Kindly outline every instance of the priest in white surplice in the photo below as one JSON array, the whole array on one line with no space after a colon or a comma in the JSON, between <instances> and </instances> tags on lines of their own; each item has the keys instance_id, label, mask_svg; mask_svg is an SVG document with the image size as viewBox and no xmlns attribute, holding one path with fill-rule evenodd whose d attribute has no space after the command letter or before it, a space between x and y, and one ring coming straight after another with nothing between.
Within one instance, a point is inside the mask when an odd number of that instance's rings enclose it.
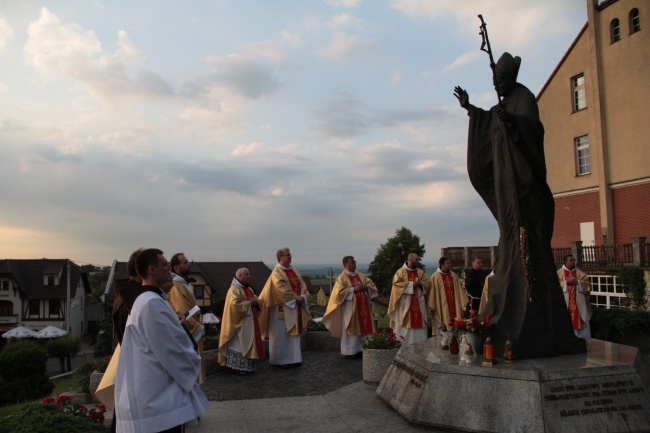
<instances>
[{"instance_id":1,"label":"priest in white surplice","mask_svg":"<svg viewBox=\"0 0 650 433\"><path fill-rule=\"evenodd\" d=\"M171 289L172 279L168 262L159 249L142 250L136 261L136 269L143 279L142 287L145 291L136 298L126 324L115 380L115 405L118 433L182 432L184 423L191 421L202 415L208 403L207 399L196 383L196 379L201 367L199 355L195 351L191 337L183 328L171 307L162 297L163 290L167 292Z\"/></svg>"},{"instance_id":2,"label":"priest in white surplice","mask_svg":"<svg viewBox=\"0 0 650 433\"><path fill-rule=\"evenodd\" d=\"M374 283L362 273L356 271L356 262L353 256L345 256L342 261L345 269L339 276L334 285L322 323L330 330L332 336L341 339L341 353L349 359L361 357L361 340L374 333L374 327L370 300L378 295L378 291Z\"/></svg>"},{"instance_id":3,"label":"priest in white surplice","mask_svg":"<svg viewBox=\"0 0 650 433\"><path fill-rule=\"evenodd\" d=\"M425 272L418 268L420 258L415 252L408 255L407 261L395 274L393 279L388 311L391 327L398 337L403 337L402 345L404 346L427 339L427 319L428 311L424 295L429 289L429 280Z\"/></svg>"},{"instance_id":4,"label":"priest in white surplice","mask_svg":"<svg viewBox=\"0 0 650 433\"><path fill-rule=\"evenodd\" d=\"M275 253L278 261L260 294L259 301L262 308L259 320L262 338L269 337L269 363L285 369L302 365L302 356L300 342L300 337L311 317L308 310L308 293L306 285L297 269L291 267L291 251L287 248L282 248Z\"/></svg>"}]
</instances>

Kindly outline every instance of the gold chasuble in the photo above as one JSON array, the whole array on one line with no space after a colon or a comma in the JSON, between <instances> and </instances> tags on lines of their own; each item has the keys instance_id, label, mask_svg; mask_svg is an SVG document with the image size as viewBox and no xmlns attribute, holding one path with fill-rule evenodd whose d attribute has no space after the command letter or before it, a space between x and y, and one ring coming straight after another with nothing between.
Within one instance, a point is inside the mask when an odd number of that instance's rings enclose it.
<instances>
[{"instance_id":1,"label":"gold chasuble","mask_svg":"<svg viewBox=\"0 0 650 433\"><path fill-rule=\"evenodd\" d=\"M364 274L357 272L352 276L345 269L337 278L334 284L322 322L331 333L332 337L342 338L344 333L353 336L370 335L374 333L373 321L370 300L378 295L378 291L374 283ZM358 292L353 293L352 299L349 299L349 290L360 285L368 286L368 291ZM351 306L345 307L347 301Z\"/></svg>"},{"instance_id":2,"label":"gold chasuble","mask_svg":"<svg viewBox=\"0 0 650 433\"><path fill-rule=\"evenodd\" d=\"M228 350L228 345L231 339L235 338L239 339L242 357L249 359L264 359L265 357L258 317L259 314L257 308L251 306L250 300L254 297L254 292L249 287L245 287L235 280L233 282L226 296L221 325L218 352L218 363L225 366ZM247 314L250 310L251 314Z\"/></svg>"},{"instance_id":3,"label":"gold chasuble","mask_svg":"<svg viewBox=\"0 0 650 433\"><path fill-rule=\"evenodd\" d=\"M444 291L446 298L449 317L453 320L456 318L455 290L453 278L451 274L440 273L443 281Z\"/></svg>"},{"instance_id":4,"label":"gold chasuble","mask_svg":"<svg viewBox=\"0 0 650 433\"><path fill-rule=\"evenodd\" d=\"M287 276L291 289L297 296L301 296L301 280L296 274L292 267L291 269L283 270ZM300 313L298 316L297 326L298 334L302 334L303 330L303 325L302 316ZM278 307L278 316L282 318L284 315L284 305L280 304Z\"/></svg>"},{"instance_id":5,"label":"gold chasuble","mask_svg":"<svg viewBox=\"0 0 650 433\"><path fill-rule=\"evenodd\" d=\"M251 309L254 320L254 324L255 344L257 351L257 358L261 359L265 358L264 346L263 345L259 323L259 312L258 308L253 308ZM250 287L243 287L245 292L247 301L251 301L255 295L253 291Z\"/></svg>"},{"instance_id":6,"label":"gold chasuble","mask_svg":"<svg viewBox=\"0 0 650 433\"><path fill-rule=\"evenodd\" d=\"M370 305L369 300L368 293L364 291L362 292L354 292L355 304L357 308L358 326L359 332L352 335L365 335L372 334L374 331L372 321L372 317L369 305ZM352 287L361 286L362 284L359 274L353 275L348 275Z\"/></svg>"},{"instance_id":7,"label":"gold chasuble","mask_svg":"<svg viewBox=\"0 0 650 433\"><path fill-rule=\"evenodd\" d=\"M296 301L302 294L308 297L308 293L306 285L302 279L298 270L293 268L285 269L278 265L273 268L271 275L267 281L259 296L260 306L262 310L260 314L259 321L261 334L264 338L268 337L269 308L273 308L277 310L277 319L284 321L287 334L294 336L300 336L311 316L299 301L294 309L285 306L284 304L292 301Z\"/></svg>"},{"instance_id":8,"label":"gold chasuble","mask_svg":"<svg viewBox=\"0 0 650 433\"><path fill-rule=\"evenodd\" d=\"M420 307L419 300L417 296L411 296L410 301L409 311L408 318L408 322L404 323L404 326L408 328L424 328L424 321ZM408 281L413 282L419 281L419 278L417 270L407 270Z\"/></svg>"}]
</instances>

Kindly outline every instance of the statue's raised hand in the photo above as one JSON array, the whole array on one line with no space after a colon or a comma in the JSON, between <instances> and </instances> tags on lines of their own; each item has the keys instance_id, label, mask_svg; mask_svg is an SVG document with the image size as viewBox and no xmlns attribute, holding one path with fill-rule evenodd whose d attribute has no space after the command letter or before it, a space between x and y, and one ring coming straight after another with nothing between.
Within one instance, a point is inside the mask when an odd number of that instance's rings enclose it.
<instances>
[{"instance_id":1,"label":"statue's raised hand","mask_svg":"<svg viewBox=\"0 0 650 433\"><path fill-rule=\"evenodd\" d=\"M460 106L468 110L470 105L469 100L469 96L467 92L459 86L454 87L454 95L459 101Z\"/></svg>"}]
</instances>

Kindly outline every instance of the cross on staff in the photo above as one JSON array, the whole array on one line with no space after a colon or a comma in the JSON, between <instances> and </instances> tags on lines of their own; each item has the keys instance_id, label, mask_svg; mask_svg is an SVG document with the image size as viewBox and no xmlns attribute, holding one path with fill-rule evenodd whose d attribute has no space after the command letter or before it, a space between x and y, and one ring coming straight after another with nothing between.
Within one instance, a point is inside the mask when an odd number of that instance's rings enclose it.
<instances>
[{"instance_id":1,"label":"cross on staff","mask_svg":"<svg viewBox=\"0 0 650 433\"><path fill-rule=\"evenodd\" d=\"M493 76L493 81L496 87L496 74L495 70L496 68L496 64L493 58L493 54L491 48L486 25L483 18L480 13L478 16L482 24L479 27L480 31L479 33L482 37L482 42L480 50L488 53L489 58ZM501 105L501 97L497 90L498 104Z\"/></svg>"}]
</instances>

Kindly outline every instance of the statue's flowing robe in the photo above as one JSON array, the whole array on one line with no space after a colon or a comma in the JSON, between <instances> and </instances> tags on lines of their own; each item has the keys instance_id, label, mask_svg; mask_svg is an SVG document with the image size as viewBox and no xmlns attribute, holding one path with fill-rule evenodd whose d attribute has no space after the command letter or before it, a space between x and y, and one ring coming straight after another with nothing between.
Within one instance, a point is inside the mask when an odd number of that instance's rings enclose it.
<instances>
[{"instance_id":1,"label":"statue's flowing robe","mask_svg":"<svg viewBox=\"0 0 650 433\"><path fill-rule=\"evenodd\" d=\"M516 118L516 125L507 125L498 119L496 106L487 111L471 106L469 110L468 171L471 183L482 198L497 221L500 233L495 274L491 283L494 311L493 323L497 323L505 338L514 339L517 358L530 358L585 351L584 344L576 343L556 273L550 244L554 221L554 199L546 181L546 170L543 143L544 129L540 119L535 96L523 85L517 83L502 101L503 107ZM527 235L529 248L525 253L530 264L530 279L526 279L520 246L520 230L523 226Z\"/></svg>"}]
</instances>

